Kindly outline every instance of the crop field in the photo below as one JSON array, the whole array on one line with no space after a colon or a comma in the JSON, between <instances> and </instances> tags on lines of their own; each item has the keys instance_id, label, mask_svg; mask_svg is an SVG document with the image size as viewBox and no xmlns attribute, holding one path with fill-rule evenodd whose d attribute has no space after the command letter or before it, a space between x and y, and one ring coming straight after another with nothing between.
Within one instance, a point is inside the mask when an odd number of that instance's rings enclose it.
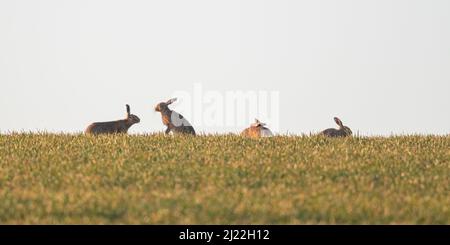
<instances>
[{"instance_id":1,"label":"crop field","mask_svg":"<svg viewBox=\"0 0 450 245\"><path fill-rule=\"evenodd\" d=\"M450 224L450 136L415 136L328 138L313 136L278 136L270 138L252 139L234 135L182 136L165 136L160 134L133 135L88 136L84 135L14 133L0 136L0 224L7 224Z\"/></svg>"}]
</instances>

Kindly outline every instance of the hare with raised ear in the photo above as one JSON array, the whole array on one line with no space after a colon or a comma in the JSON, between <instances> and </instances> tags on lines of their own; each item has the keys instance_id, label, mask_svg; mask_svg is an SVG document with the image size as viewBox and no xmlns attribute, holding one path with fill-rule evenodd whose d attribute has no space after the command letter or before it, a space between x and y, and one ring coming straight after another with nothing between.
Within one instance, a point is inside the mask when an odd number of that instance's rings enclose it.
<instances>
[{"instance_id":1,"label":"hare with raised ear","mask_svg":"<svg viewBox=\"0 0 450 245\"><path fill-rule=\"evenodd\" d=\"M177 100L177 98L173 98L165 102L161 102L156 105L155 110L156 112L160 112L162 117L162 121L165 126L168 126L164 133L168 134L171 132L174 134L185 134L196 135L195 131L191 124L180 114L168 108L168 106Z\"/></svg>"},{"instance_id":2,"label":"hare with raised ear","mask_svg":"<svg viewBox=\"0 0 450 245\"><path fill-rule=\"evenodd\" d=\"M121 120L112 121L104 122L95 122L91 124L86 128L85 133L88 134L95 134L93 135L102 134L127 133L129 128L133 125L140 122L140 119L136 115L130 114L130 107L127 103L126 108L127 114L125 119Z\"/></svg>"},{"instance_id":3,"label":"hare with raised ear","mask_svg":"<svg viewBox=\"0 0 450 245\"><path fill-rule=\"evenodd\" d=\"M266 127L265 126L266 124L261 122L257 119L255 119L255 123L251 124L252 125L248 128L244 129L241 133L242 136L250 137L255 138L264 137L268 137L273 136L272 132Z\"/></svg>"},{"instance_id":4,"label":"hare with raised ear","mask_svg":"<svg viewBox=\"0 0 450 245\"><path fill-rule=\"evenodd\" d=\"M321 136L322 135L329 137L344 137L351 136L352 134L352 132L349 127L343 125L342 121L339 118L335 117L334 116L334 120L339 127L339 129L331 128L325 130L321 132Z\"/></svg>"}]
</instances>

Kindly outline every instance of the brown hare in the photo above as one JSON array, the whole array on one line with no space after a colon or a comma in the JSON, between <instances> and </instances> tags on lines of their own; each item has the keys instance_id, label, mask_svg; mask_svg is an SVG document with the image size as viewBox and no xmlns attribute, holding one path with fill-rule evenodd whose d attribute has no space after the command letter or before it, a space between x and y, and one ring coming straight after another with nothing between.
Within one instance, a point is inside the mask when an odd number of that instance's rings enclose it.
<instances>
[{"instance_id":1,"label":"brown hare","mask_svg":"<svg viewBox=\"0 0 450 245\"><path fill-rule=\"evenodd\" d=\"M104 122L95 122L91 124L86 128L85 133L88 134L95 134L93 135L102 134L125 133L127 133L129 128L133 125L140 122L140 119L136 115L130 114L130 107L127 103L126 108L127 114L126 119L114 121Z\"/></svg>"},{"instance_id":2,"label":"brown hare","mask_svg":"<svg viewBox=\"0 0 450 245\"><path fill-rule=\"evenodd\" d=\"M177 100L177 98L172 98L174 99L171 99L166 102L162 102L156 105L155 110L156 111L161 113L163 124L168 127L165 131L166 134L169 134L171 132L174 134L189 134L194 135L196 134L194 129L190 123L180 114L168 108L168 106Z\"/></svg>"},{"instance_id":3,"label":"brown hare","mask_svg":"<svg viewBox=\"0 0 450 245\"><path fill-rule=\"evenodd\" d=\"M342 121L339 118L335 117L334 116L334 121L335 121L338 126L339 124L339 129L331 128L325 130L320 133L322 135L329 137L344 137L351 136L352 134L352 132L349 127L343 125Z\"/></svg>"},{"instance_id":4,"label":"brown hare","mask_svg":"<svg viewBox=\"0 0 450 245\"><path fill-rule=\"evenodd\" d=\"M241 134L243 136L255 138L264 137L268 137L273 136L272 132L266 127L265 126L266 124L261 122L257 119L255 119L255 123L251 124L251 126L242 131Z\"/></svg>"}]
</instances>

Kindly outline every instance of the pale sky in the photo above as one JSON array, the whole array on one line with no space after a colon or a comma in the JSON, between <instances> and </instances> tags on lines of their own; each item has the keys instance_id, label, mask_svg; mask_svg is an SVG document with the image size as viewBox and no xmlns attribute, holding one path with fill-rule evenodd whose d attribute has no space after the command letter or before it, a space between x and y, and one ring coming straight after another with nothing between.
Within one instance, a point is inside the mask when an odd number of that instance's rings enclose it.
<instances>
[{"instance_id":1,"label":"pale sky","mask_svg":"<svg viewBox=\"0 0 450 245\"><path fill-rule=\"evenodd\" d=\"M367 135L409 134L450 134L450 0L384 0L288 1L284 0L258 1L196 1L72 0L0 0L0 132L21 131L82 132L90 122L122 119L125 114L125 103L131 104L132 113L141 117L141 123L130 128L130 133L157 132L164 130L160 116L152 110L158 102L167 100L177 91L193 92L195 84L200 84L204 89L224 94L228 91L279 91L279 133L309 133L336 126L332 118L337 115L355 132ZM239 132L243 127L210 127L193 125L198 132L214 133ZM187 111L180 111L189 121L193 116ZM181 106L174 103L172 108L176 110ZM245 124L253 123L244 117Z\"/></svg>"}]
</instances>

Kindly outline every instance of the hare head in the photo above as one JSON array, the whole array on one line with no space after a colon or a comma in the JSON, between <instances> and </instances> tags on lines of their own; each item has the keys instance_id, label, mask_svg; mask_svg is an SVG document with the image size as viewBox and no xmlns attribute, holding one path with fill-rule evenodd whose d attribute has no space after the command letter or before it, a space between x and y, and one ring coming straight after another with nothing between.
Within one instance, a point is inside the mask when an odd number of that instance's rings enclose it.
<instances>
[{"instance_id":1,"label":"hare head","mask_svg":"<svg viewBox=\"0 0 450 245\"><path fill-rule=\"evenodd\" d=\"M135 115L130 113L130 107L127 103L126 105L126 110L127 114L126 119L131 125L134 124L135 124L140 122L140 118L139 117Z\"/></svg>"},{"instance_id":2,"label":"hare head","mask_svg":"<svg viewBox=\"0 0 450 245\"><path fill-rule=\"evenodd\" d=\"M176 101L178 99L176 98L172 98L165 102L161 102L156 105L155 110L155 111L160 112L164 111L169 110L168 105L169 105Z\"/></svg>"},{"instance_id":3,"label":"hare head","mask_svg":"<svg viewBox=\"0 0 450 245\"><path fill-rule=\"evenodd\" d=\"M255 123L251 124L252 127L263 127L267 124L265 123L260 122L258 119L255 119Z\"/></svg>"},{"instance_id":4,"label":"hare head","mask_svg":"<svg viewBox=\"0 0 450 245\"><path fill-rule=\"evenodd\" d=\"M260 129L260 136L263 137L268 137L273 136L273 134L270 129L266 127L266 123L263 123L261 122L257 119L255 119L255 123L254 123L250 126L255 127L256 127Z\"/></svg>"},{"instance_id":5,"label":"hare head","mask_svg":"<svg viewBox=\"0 0 450 245\"><path fill-rule=\"evenodd\" d=\"M343 125L342 121L339 118L335 117L334 116L334 120L339 127L339 129L344 135L348 136L352 135L352 132L349 127Z\"/></svg>"},{"instance_id":6,"label":"hare head","mask_svg":"<svg viewBox=\"0 0 450 245\"><path fill-rule=\"evenodd\" d=\"M264 137L268 137L273 136L273 133L266 127L265 126L266 124L261 122L257 119L255 119L255 122L251 124L249 128L244 129L241 133L242 136L246 136L254 138Z\"/></svg>"}]
</instances>

